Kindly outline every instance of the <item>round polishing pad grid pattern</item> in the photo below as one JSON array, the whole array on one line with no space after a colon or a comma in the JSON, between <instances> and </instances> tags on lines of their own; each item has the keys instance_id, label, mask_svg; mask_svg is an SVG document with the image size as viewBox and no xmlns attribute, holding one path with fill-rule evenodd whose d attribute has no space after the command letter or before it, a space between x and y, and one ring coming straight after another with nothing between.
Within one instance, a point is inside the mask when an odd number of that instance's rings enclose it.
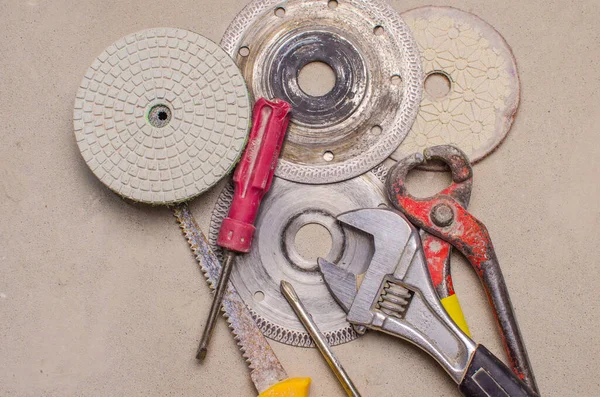
<instances>
[{"instance_id":1,"label":"round polishing pad grid pattern","mask_svg":"<svg viewBox=\"0 0 600 397\"><path fill-rule=\"evenodd\" d=\"M437 97L427 94L423 95L416 121L406 138L391 157L398 160L414 152L421 152L428 146L451 144L457 146L467 154L472 162L477 162L493 151L506 136L510 128L519 103L519 81L516 63L510 48L504 39L491 25L472 14L450 7L437 7L430 6L413 9L400 14L412 30L421 52L425 76L438 75L448 80L450 90L446 96ZM435 166L425 166L425 168L440 169Z\"/></svg>"},{"instance_id":2,"label":"round polishing pad grid pattern","mask_svg":"<svg viewBox=\"0 0 600 397\"><path fill-rule=\"evenodd\" d=\"M250 127L251 109L247 88L239 70L233 61L218 45L202 36L185 30L170 28L158 28L143 31L124 37L107 48L93 63L84 76L76 97L74 113L75 136L83 158L96 176L113 191L132 200L154 204L165 204L187 200L210 188L232 169L241 154Z\"/></svg>"}]
</instances>

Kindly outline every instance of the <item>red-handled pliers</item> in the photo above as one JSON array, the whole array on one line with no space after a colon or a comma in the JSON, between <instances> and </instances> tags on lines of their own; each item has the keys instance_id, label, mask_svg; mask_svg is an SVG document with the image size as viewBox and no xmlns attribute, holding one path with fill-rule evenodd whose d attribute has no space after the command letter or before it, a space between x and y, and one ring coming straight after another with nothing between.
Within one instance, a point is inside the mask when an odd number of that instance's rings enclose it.
<instances>
[{"instance_id":1,"label":"red-handled pliers","mask_svg":"<svg viewBox=\"0 0 600 397\"><path fill-rule=\"evenodd\" d=\"M443 247L438 251L440 241L449 243L461 252L474 268L482 283L495 316L510 364L515 374L539 394L534 376L502 273L487 228L466 210L472 186L472 169L467 156L456 147L444 145L427 148L423 154L418 153L407 157L395 164L388 173L386 185L391 202L414 224L425 232L438 238L437 242L425 234L423 245L432 279L440 297L453 295L453 291L449 265L450 250ZM409 171L428 160L440 160L450 167L453 182L450 186L434 196L424 199L418 199L408 193L404 182Z\"/></svg>"}]
</instances>

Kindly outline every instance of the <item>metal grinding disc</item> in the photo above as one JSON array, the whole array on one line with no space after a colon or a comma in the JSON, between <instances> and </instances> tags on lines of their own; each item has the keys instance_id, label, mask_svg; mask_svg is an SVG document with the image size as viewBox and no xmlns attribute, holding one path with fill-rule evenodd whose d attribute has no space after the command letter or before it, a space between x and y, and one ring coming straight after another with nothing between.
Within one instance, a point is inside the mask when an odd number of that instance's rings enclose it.
<instances>
[{"instance_id":1,"label":"metal grinding disc","mask_svg":"<svg viewBox=\"0 0 600 397\"><path fill-rule=\"evenodd\" d=\"M434 145L450 144L458 147L468 155L472 163L477 162L492 152L505 138L512 124L519 102L519 80L515 59L509 46L501 35L489 24L472 14L450 7L428 7L415 9L402 13L402 17L411 28L421 51L425 75L440 74L449 80L450 89L448 94L440 98L424 93L417 119L407 137L391 157L396 160ZM424 168L442 170L440 166L430 166Z\"/></svg>"},{"instance_id":2,"label":"metal grinding disc","mask_svg":"<svg viewBox=\"0 0 600 397\"><path fill-rule=\"evenodd\" d=\"M74 126L76 139L83 158L96 176L113 191L132 200L154 204L164 204L187 200L203 192L216 183L231 170L241 153L249 130L251 110L247 88L239 70L230 57L216 44L202 36L185 30L170 28L157 28L143 31L124 37L107 48L93 63L84 76L76 97L74 113Z\"/></svg>"},{"instance_id":3,"label":"metal grinding disc","mask_svg":"<svg viewBox=\"0 0 600 397\"><path fill-rule=\"evenodd\" d=\"M316 261L306 260L295 245L297 231L307 224L318 224L326 228L331 236L332 247L326 258L357 274L364 272L372 254L357 247L370 246L364 234L341 228L334 218L340 213L360 208L371 208L388 204L383 184L374 173L369 172L359 177L330 185L315 185L301 184L275 177L271 188L265 197L256 220L256 232L250 253L238 256L230 279L251 311L260 329L268 338L294 346L312 346L312 340L280 291L280 280L284 279L292 283L298 294L330 344L335 345L347 342L357 338L357 334L346 320L346 315L332 297L324 283ZM215 245L222 219L227 215L232 198L233 188L229 186L224 189L217 202L210 224L209 240L217 255L221 256L221 249Z\"/></svg>"},{"instance_id":4,"label":"metal grinding disc","mask_svg":"<svg viewBox=\"0 0 600 397\"><path fill-rule=\"evenodd\" d=\"M337 182L357 176L378 165L394 151L407 134L416 116L422 93L422 76L420 56L411 33L396 11L384 2L356 0L335 1L319 0L254 0L231 23L221 42L222 47L236 60L254 97L279 97L292 104L292 118L276 173L280 177L293 181L314 184ZM315 61L327 63L336 75L334 87L324 96L311 96L301 90L298 81L299 72L306 65Z\"/></svg>"}]
</instances>

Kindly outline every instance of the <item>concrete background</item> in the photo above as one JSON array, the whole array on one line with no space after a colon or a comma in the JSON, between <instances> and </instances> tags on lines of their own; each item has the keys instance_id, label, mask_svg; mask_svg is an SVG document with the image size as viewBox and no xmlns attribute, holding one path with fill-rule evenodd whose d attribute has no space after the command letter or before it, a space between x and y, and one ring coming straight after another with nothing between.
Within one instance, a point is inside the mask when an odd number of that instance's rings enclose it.
<instances>
[{"instance_id":1,"label":"concrete background","mask_svg":"<svg viewBox=\"0 0 600 397\"><path fill-rule=\"evenodd\" d=\"M244 7L244 0L222 2L194 1L154 2L150 1L0 1L0 98L2 142L0 154L0 395L30 396L41 395L255 395L247 369L223 321L218 322L208 363L199 366L193 358L210 300L209 291L169 210L131 204L115 196L96 180L80 156L73 136L72 113L75 92L87 67L103 49L122 36L148 27L169 26L190 29L218 42L231 19ZM597 231L600 227L599 91L600 83L600 9L596 0L504 0L459 0L452 5L479 15L498 29L512 47L519 66L522 88L521 107L511 132L498 151L475 167L475 183L470 210L488 226L499 256L543 396L597 395L600 385L598 324L599 286ZM456 387L439 367L421 351L389 336L373 333L355 342L333 348L364 395L458 396ZM453 274L474 338L504 358L485 297L472 270L457 258ZM290 375L313 377L312 396L343 396L342 390L317 351L271 343ZM205 228L219 187L192 203L192 209ZM411 178L416 189L435 191L443 176L422 175ZM419 0L393 1L398 12L429 3Z\"/></svg>"}]
</instances>

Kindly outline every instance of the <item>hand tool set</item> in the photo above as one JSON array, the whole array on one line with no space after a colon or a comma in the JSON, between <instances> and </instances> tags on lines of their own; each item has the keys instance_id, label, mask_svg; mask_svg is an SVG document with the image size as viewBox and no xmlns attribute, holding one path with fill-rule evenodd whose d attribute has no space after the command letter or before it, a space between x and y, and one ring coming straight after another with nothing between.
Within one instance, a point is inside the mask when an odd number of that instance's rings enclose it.
<instances>
[{"instance_id":1,"label":"hand tool set","mask_svg":"<svg viewBox=\"0 0 600 397\"><path fill-rule=\"evenodd\" d=\"M289 378L266 338L293 346L318 347L349 397L361 395L349 375L335 356L330 346L351 342L370 330L382 331L412 343L432 356L458 385L464 396L540 396L494 247L486 227L467 211L472 188L472 163L481 160L501 143L511 126L519 102L519 75L509 46L495 29L472 14L449 7L422 7L399 14L382 0L254 0L233 19L219 46L201 35L177 28L153 28L124 37L106 49L88 68L76 96L74 114L75 139L89 168L107 187L125 198L138 202L170 205L214 296L196 358L209 360L208 345L218 313L222 310L251 370L250 376L260 396L308 396L310 378ZM481 280L500 331L509 366L472 339L454 290L449 266L452 247L465 256ZM414 168L452 171L452 185L424 200L413 197L404 185L408 172ZM231 181L223 184L205 237L186 203L229 175L235 166ZM302 228L313 223L324 227L331 237L331 249L322 259L307 259L298 248L296 237ZM313 62L326 63L336 75L332 89L323 95L308 95L299 82L299 71ZM439 97L428 92L427 80L435 74L448 80L449 92Z\"/></svg>"}]
</instances>

